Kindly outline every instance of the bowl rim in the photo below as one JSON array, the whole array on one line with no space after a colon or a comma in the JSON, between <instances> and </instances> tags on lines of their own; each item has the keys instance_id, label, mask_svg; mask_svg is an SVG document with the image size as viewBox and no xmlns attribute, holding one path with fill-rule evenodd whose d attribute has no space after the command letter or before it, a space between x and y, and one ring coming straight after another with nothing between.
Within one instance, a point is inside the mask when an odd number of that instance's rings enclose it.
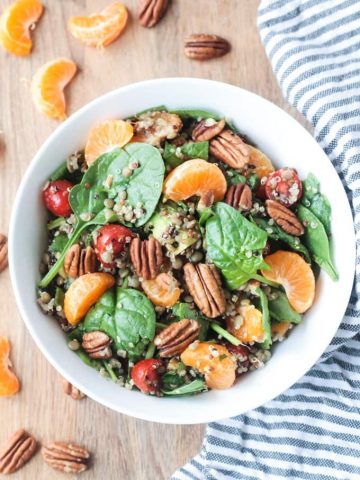
<instances>
[{"instance_id":1,"label":"bowl rim","mask_svg":"<svg viewBox=\"0 0 360 480\"><path fill-rule=\"evenodd\" d=\"M280 111L282 115L287 117L287 120L300 126L323 153L322 149L308 131L293 117L274 103L250 91L229 83L199 78L185 77L165 77L141 81L122 86L95 98L75 112L53 131L37 151L27 168L21 180L12 209L9 230L9 265L11 281L17 305L23 320L37 346L53 367L72 383L83 391L86 395L103 405L115 411L145 420L171 424L179 424L170 418L162 419L154 419L153 414L148 414L145 408L143 412L134 414L131 408L121 406L120 408L91 390L72 378L71 373L63 368L62 363L52 355L51 349L41 341L27 313L20 294L17 277L15 271L15 231L17 214L23 194L32 175L33 170L49 146L72 124L76 124L78 118L85 116L88 111L104 101L125 91L129 93L134 89L154 86L162 83L175 84L179 82L191 84L207 84L219 88L230 88L242 91L244 93L270 105L274 109ZM318 354L305 363L300 376L279 391L274 395L264 395L260 401L254 403L252 409L257 408L272 399L278 396L297 382L317 361L330 343L339 327L351 294L351 287L355 272L355 236L354 229L352 229L353 249L352 255L353 261L352 277L347 279L348 294L346 303L343 309L341 318L335 330L328 333L324 348L318 350ZM205 409L199 413L199 419L188 418L185 422L182 418L181 424L195 424L218 420L240 414L234 410L226 414L212 414ZM352 218L352 212L348 202L349 211Z\"/></svg>"}]
</instances>

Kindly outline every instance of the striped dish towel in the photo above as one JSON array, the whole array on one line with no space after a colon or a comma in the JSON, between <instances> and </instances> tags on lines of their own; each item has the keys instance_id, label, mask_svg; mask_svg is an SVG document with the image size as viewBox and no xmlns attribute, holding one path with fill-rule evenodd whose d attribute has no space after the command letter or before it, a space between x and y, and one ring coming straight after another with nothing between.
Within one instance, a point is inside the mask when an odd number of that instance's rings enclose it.
<instances>
[{"instance_id":1,"label":"striped dish towel","mask_svg":"<svg viewBox=\"0 0 360 480\"><path fill-rule=\"evenodd\" d=\"M346 189L354 213L357 247L356 280L348 308L337 334L319 362L294 386L274 400L259 408L240 416L208 425L201 453L188 464L174 473L172 480L223 480L227 479L260 480L302 479L307 480L360 480L360 303L358 299L360 287L360 29L360 0L263 0L258 11L258 25L263 43L284 95L314 126L315 137L334 165Z\"/></svg>"}]
</instances>

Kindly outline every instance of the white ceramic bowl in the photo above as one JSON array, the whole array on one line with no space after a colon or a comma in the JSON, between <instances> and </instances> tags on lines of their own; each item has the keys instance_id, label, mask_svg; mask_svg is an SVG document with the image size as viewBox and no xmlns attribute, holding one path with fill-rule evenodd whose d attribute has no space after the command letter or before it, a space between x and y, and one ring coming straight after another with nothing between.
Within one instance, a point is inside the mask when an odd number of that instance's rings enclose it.
<instances>
[{"instance_id":1,"label":"white ceramic bowl","mask_svg":"<svg viewBox=\"0 0 360 480\"><path fill-rule=\"evenodd\" d=\"M237 415L259 406L278 395L292 385L313 365L329 344L339 326L347 305L353 281L355 259L353 222L347 198L337 174L325 154L306 130L282 110L257 95L228 84L192 78L174 78L147 81L123 87L98 98L74 114L55 131L40 149L26 172L18 191L12 215L9 239L9 255L11 276L16 298L21 314L34 340L51 364L67 379L91 398L116 411L144 419L164 423L187 424L206 422ZM72 152L83 147L91 127L102 120L115 117L123 118L149 107L161 104L174 108L201 108L220 113L232 119L240 130L251 138L273 161L276 167L288 166L295 167L302 178L312 171L321 181L322 191L328 196L332 206L332 229L334 241L335 263L339 270L340 280L334 284L323 271L317 283L315 303L300 326L296 327L288 339L276 347L272 358L266 367L243 377L231 389L182 398L155 398L122 388L104 379L94 370L84 364L67 346L66 339L56 321L42 313L36 303L35 287L39 279L38 265L46 243L46 213L40 198L41 187L49 176Z\"/></svg>"}]
</instances>

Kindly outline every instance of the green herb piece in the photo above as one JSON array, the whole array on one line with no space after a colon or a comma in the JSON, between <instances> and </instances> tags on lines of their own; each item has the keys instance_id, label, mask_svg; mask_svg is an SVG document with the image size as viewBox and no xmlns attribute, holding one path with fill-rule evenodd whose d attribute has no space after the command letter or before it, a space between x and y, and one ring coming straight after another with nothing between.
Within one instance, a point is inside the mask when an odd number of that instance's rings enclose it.
<instances>
[{"instance_id":1,"label":"green herb piece","mask_svg":"<svg viewBox=\"0 0 360 480\"><path fill-rule=\"evenodd\" d=\"M217 121L221 120L222 117L217 114L205 110L197 109L180 109L176 110L171 110L168 112L173 113L178 115L184 120L195 119L193 120L207 119L211 118Z\"/></svg>"},{"instance_id":2,"label":"green herb piece","mask_svg":"<svg viewBox=\"0 0 360 480\"><path fill-rule=\"evenodd\" d=\"M240 183L246 183L247 178L238 172L230 168L227 168L223 170L228 184L232 185L236 185Z\"/></svg>"},{"instance_id":3,"label":"green herb piece","mask_svg":"<svg viewBox=\"0 0 360 480\"><path fill-rule=\"evenodd\" d=\"M63 179L69 173L67 167L67 162L64 162L56 169L50 177L50 181L55 181L61 179Z\"/></svg>"},{"instance_id":4,"label":"green herb piece","mask_svg":"<svg viewBox=\"0 0 360 480\"><path fill-rule=\"evenodd\" d=\"M107 361L102 361L102 363L105 368L109 374L110 377L112 381L116 382L118 378L117 377L112 368Z\"/></svg>"},{"instance_id":5,"label":"green herb piece","mask_svg":"<svg viewBox=\"0 0 360 480\"><path fill-rule=\"evenodd\" d=\"M153 358L156 350L156 347L153 341L149 343L145 356L145 359L149 359Z\"/></svg>"},{"instance_id":6,"label":"green herb piece","mask_svg":"<svg viewBox=\"0 0 360 480\"><path fill-rule=\"evenodd\" d=\"M206 339L209 326L209 320L198 312L190 307L187 303L183 302L179 302L172 307L172 313L178 320L187 319L192 319L197 321L200 325L199 339L204 340Z\"/></svg>"},{"instance_id":7,"label":"green herb piece","mask_svg":"<svg viewBox=\"0 0 360 480\"><path fill-rule=\"evenodd\" d=\"M242 345L241 344L240 340L239 340L218 324L214 322L211 322L210 325L211 329L213 330L227 340L232 344L236 346Z\"/></svg>"},{"instance_id":8,"label":"green herb piece","mask_svg":"<svg viewBox=\"0 0 360 480\"><path fill-rule=\"evenodd\" d=\"M225 360L228 356L229 355L223 354L221 356L220 354L219 360L221 361Z\"/></svg>"},{"instance_id":9,"label":"green herb piece","mask_svg":"<svg viewBox=\"0 0 360 480\"><path fill-rule=\"evenodd\" d=\"M63 250L68 241L68 238L66 234L58 234L60 235L55 236L52 241L49 247L49 250L53 253L61 253Z\"/></svg>"},{"instance_id":10,"label":"green herb piece","mask_svg":"<svg viewBox=\"0 0 360 480\"><path fill-rule=\"evenodd\" d=\"M311 254L312 257L315 262L328 273L332 280L338 280L338 274L336 268L333 263L331 257L329 241L324 227L318 218L308 209L304 206L300 204L298 207L298 218L305 226L304 241Z\"/></svg>"},{"instance_id":11,"label":"green herb piece","mask_svg":"<svg viewBox=\"0 0 360 480\"><path fill-rule=\"evenodd\" d=\"M215 215L214 210L213 212L212 208L206 208L200 212L199 223L200 227L204 227L205 226L207 221L211 216Z\"/></svg>"},{"instance_id":12,"label":"green herb piece","mask_svg":"<svg viewBox=\"0 0 360 480\"><path fill-rule=\"evenodd\" d=\"M251 189L252 190L254 191L257 190L260 184L260 179L258 175L256 174L252 174L247 180L247 182Z\"/></svg>"},{"instance_id":13,"label":"green herb piece","mask_svg":"<svg viewBox=\"0 0 360 480\"><path fill-rule=\"evenodd\" d=\"M163 156L164 162L174 168L179 165L185 160L198 158L208 160L209 142L205 141L203 142L190 142L178 147L167 142L165 143Z\"/></svg>"},{"instance_id":14,"label":"green herb piece","mask_svg":"<svg viewBox=\"0 0 360 480\"><path fill-rule=\"evenodd\" d=\"M162 384L162 388L163 392L170 392L184 385L185 384L185 380L184 376L182 376L178 375L176 371L172 372L168 372L163 375L161 380Z\"/></svg>"},{"instance_id":15,"label":"green herb piece","mask_svg":"<svg viewBox=\"0 0 360 480\"><path fill-rule=\"evenodd\" d=\"M262 217L256 217L255 222L258 226L266 232L270 238L276 241L281 241L285 243L293 250L304 255L305 260L310 263L311 261L310 255L308 250L301 242L299 238L291 235L282 230L275 222L271 225L269 224L269 220Z\"/></svg>"},{"instance_id":16,"label":"green herb piece","mask_svg":"<svg viewBox=\"0 0 360 480\"><path fill-rule=\"evenodd\" d=\"M328 200L320 191L320 183L314 175L311 172L306 179L302 182L303 190L302 200L302 204L310 210L322 223L328 236L331 232L331 208L330 204Z\"/></svg>"},{"instance_id":17,"label":"green herb piece","mask_svg":"<svg viewBox=\"0 0 360 480\"><path fill-rule=\"evenodd\" d=\"M59 217L47 223L47 228L49 231L57 228L62 225L65 221L65 218L63 217Z\"/></svg>"},{"instance_id":18,"label":"green herb piece","mask_svg":"<svg viewBox=\"0 0 360 480\"><path fill-rule=\"evenodd\" d=\"M214 208L215 212L215 216L211 217L206 224L206 230L207 252L209 257L221 271L231 289L237 289L244 283L250 279L260 277L255 273L260 269L267 269L268 267L261 256L267 240L267 234L261 229L249 221L238 211L232 207L224 203L217 203Z\"/></svg>"},{"instance_id":19,"label":"green herb piece","mask_svg":"<svg viewBox=\"0 0 360 480\"><path fill-rule=\"evenodd\" d=\"M276 292L276 298L269 300L268 304L269 308L270 316L274 319L279 322L287 322L297 324L301 323L302 319L302 316L292 308L289 302L285 293L280 290Z\"/></svg>"},{"instance_id":20,"label":"green herb piece","mask_svg":"<svg viewBox=\"0 0 360 480\"><path fill-rule=\"evenodd\" d=\"M262 289L257 287L256 292L259 297L260 303L260 307L262 314L262 322L264 333L264 337L263 341L261 345L263 349L269 349L272 343L270 317L269 313L268 298Z\"/></svg>"},{"instance_id":21,"label":"green herb piece","mask_svg":"<svg viewBox=\"0 0 360 480\"><path fill-rule=\"evenodd\" d=\"M65 294L63 290L59 287L56 287L54 301L55 307L60 306L62 309L63 307Z\"/></svg>"},{"instance_id":22,"label":"green herb piece","mask_svg":"<svg viewBox=\"0 0 360 480\"><path fill-rule=\"evenodd\" d=\"M187 395L201 392L207 390L207 388L204 380L197 379L189 383L184 385L177 388L173 390L168 391L164 390L161 390L164 395Z\"/></svg>"}]
</instances>

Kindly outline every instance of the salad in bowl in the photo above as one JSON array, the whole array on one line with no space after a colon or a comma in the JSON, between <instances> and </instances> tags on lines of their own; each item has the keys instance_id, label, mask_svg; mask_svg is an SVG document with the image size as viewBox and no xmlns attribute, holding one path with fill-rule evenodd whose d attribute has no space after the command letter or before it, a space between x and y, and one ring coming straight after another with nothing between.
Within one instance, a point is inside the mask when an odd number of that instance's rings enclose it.
<instances>
[{"instance_id":1,"label":"salad in bowl","mask_svg":"<svg viewBox=\"0 0 360 480\"><path fill-rule=\"evenodd\" d=\"M47 224L48 243L40 266L42 277L37 287L39 307L57 322L67 335L69 347L87 364L121 386L155 396L179 396L232 387L238 377L264 366L270 359L274 344L286 339L315 301L316 280L321 268L335 281L338 276L331 254L331 209L328 199L321 193L319 180L311 173L301 179L289 158L289 166L279 168L224 116L201 110L172 110L160 105L127 118L103 121L93 127L82 150L74 152L47 180L41 192L42 200L49 213Z\"/></svg>"}]
</instances>

